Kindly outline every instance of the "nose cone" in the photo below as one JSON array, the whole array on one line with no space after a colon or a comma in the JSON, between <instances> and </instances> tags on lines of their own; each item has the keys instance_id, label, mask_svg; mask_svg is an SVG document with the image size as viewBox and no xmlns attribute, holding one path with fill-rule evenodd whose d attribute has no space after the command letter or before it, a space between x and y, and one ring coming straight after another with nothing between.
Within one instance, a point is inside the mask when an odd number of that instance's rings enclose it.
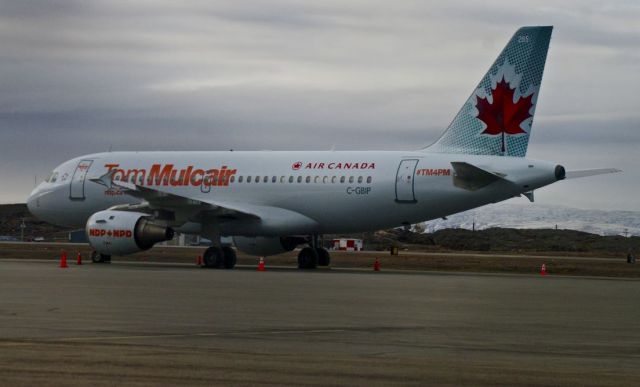
<instances>
[{"instance_id":1,"label":"nose cone","mask_svg":"<svg viewBox=\"0 0 640 387\"><path fill-rule=\"evenodd\" d=\"M63 203L60 196L61 191L60 187L44 187L40 186L34 190L27 199L27 207L32 214L39 219L54 224L60 224L60 219L65 220L64 212L61 206Z\"/></svg>"},{"instance_id":2,"label":"nose cone","mask_svg":"<svg viewBox=\"0 0 640 387\"><path fill-rule=\"evenodd\" d=\"M32 191L28 197L26 201L27 207L31 214L37 217L39 217L37 213L38 207L39 207L38 203L37 198L39 191L40 191L38 186L37 188Z\"/></svg>"}]
</instances>

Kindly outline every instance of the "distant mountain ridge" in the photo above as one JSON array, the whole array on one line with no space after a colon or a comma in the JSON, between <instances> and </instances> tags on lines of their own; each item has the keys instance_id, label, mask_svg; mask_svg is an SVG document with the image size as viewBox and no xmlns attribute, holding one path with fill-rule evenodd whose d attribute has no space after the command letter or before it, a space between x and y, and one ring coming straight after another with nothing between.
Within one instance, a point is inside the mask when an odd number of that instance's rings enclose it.
<instances>
[{"instance_id":1,"label":"distant mountain ridge","mask_svg":"<svg viewBox=\"0 0 640 387\"><path fill-rule=\"evenodd\" d=\"M446 220L438 219L424 223L426 233L431 233L444 229L472 229L475 221L475 230L484 230L490 228L536 229L551 229L555 228L581 231L601 235L607 235L640 236L640 211L620 211L586 210L562 206L541 205L533 203L524 205L507 203L497 203L449 216ZM23 218L27 225L25 236L39 236L66 235L67 228L50 225L33 217L28 211L25 204L12 204L8 205L0 205L0 235L20 236L20 224Z\"/></svg>"},{"instance_id":2,"label":"distant mountain ridge","mask_svg":"<svg viewBox=\"0 0 640 387\"><path fill-rule=\"evenodd\" d=\"M640 235L640 212L634 211L621 211L587 210L563 206L543 205L533 203L524 205L507 203L497 203L449 216L445 219L433 220L425 223L425 232L432 233L441 229L452 228L472 229L475 220L475 229L480 230L497 227L502 228L531 229L551 229L555 228L576 230L601 235Z\"/></svg>"}]
</instances>

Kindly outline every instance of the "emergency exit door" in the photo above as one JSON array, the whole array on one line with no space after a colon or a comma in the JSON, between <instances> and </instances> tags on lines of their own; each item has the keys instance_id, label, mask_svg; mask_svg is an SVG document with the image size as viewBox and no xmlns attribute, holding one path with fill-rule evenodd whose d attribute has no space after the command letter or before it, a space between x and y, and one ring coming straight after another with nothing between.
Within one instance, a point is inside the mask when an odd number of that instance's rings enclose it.
<instances>
[{"instance_id":1,"label":"emergency exit door","mask_svg":"<svg viewBox=\"0 0 640 387\"><path fill-rule=\"evenodd\" d=\"M415 187L414 181L415 171L418 163L418 159L405 159L407 160L402 160L398 168L396 179L396 201L402 203L416 203L414 187Z\"/></svg>"},{"instance_id":2,"label":"emergency exit door","mask_svg":"<svg viewBox=\"0 0 640 387\"><path fill-rule=\"evenodd\" d=\"M78 164L73 174L70 184L70 199L75 200L85 200L85 180L90 167L94 160L81 160Z\"/></svg>"}]
</instances>

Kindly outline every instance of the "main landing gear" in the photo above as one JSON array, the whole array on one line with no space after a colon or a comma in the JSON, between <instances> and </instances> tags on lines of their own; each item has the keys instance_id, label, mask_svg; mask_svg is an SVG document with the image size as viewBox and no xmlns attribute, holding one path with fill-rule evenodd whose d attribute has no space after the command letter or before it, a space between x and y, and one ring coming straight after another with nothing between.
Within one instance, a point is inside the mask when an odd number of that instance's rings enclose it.
<instances>
[{"instance_id":1,"label":"main landing gear","mask_svg":"<svg viewBox=\"0 0 640 387\"><path fill-rule=\"evenodd\" d=\"M98 253L97 251L92 251L91 255L91 259L93 263L111 263L111 256Z\"/></svg>"},{"instance_id":2,"label":"main landing gear","mask_svg":"<svg viewBox=\"0 0 640 387\"><path fill-rule=\"evenodd\" d=\"M309 242L310 246L302 248L298 255L298 265L299 269L314 269L318 266L330 266L330 254L325 248L321 247L318 235L312 235Z\"/></svg>"},{"instance_id":3,"label":"main landing gear","mask_svg":"<svg viewBox=\"0 0 640 387\"><path fill-rule=\"evenodd\" d=\"M235 267L237 259L235 251L231 247L225 246L221 247L213 246L206 249L203 258L204 267L209 268L217 268L232 269Z\"/></svg>"}]
</instances>

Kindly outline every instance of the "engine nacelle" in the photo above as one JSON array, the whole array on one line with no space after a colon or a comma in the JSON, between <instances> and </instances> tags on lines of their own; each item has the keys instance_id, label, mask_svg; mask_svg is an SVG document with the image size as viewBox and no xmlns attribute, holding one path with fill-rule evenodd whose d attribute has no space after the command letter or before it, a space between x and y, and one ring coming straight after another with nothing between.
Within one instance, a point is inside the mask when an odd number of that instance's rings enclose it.
<instances>
[{"instance_id":1,"label":"engine nacelle","mask_svg":"<svg viewBox=\"0 0 640 387\"><path fill-rule=\"evenodd\" d=\"M174 235L174 229L154 223L148 214L133 212L109 210L94 213L87 221L86 230L90 245L99 253L106 255L125 255L149 249L156 243L172 239Z\"/></svg>"},{"instance_id":2,"label":"engine nacelle","mask_svg":"<svg viewBox=\"0 0 640 387\"><path fill-rule=\"evenodd\" d=\"M250 255L263 256L275 255L290 251L291 251L300 244L305 243L304 238L298 237L247 237L235 236L233 239L235 246L240 250Z\"/></svg>"}]
</instances>

